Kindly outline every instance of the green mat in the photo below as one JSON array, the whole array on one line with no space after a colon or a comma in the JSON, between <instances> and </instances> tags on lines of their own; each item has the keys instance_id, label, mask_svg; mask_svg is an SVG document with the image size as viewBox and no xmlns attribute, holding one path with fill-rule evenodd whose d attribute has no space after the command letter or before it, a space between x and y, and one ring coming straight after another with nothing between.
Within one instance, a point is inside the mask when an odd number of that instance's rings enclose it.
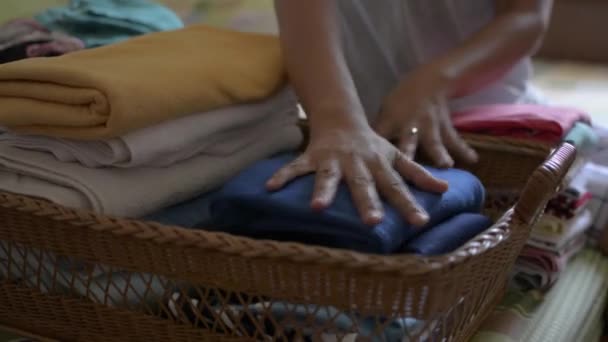
<instances>
[{"instance_id":1,"label":"green mat","mask_svg":"<svg viewBox=\"0 0 608 342\"><path fill-rule=\"evenodd\" d=\"M601 334L602 320L602 314L606 301L608 289L608 260L595 250L585 250L570 264L555 286L545 295L534 291L523 293L514 291L509 293L503 301L492 314L472 342L515 342L519 341L538 342L578 342L597 341L597 337Z\"/></svg>"}]
</instances>

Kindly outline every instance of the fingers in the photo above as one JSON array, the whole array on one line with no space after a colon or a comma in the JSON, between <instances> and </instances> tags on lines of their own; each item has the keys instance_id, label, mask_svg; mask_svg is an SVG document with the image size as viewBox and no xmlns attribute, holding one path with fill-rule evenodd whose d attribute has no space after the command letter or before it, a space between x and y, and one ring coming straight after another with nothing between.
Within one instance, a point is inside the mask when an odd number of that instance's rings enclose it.
<instances>
[{"instance_id":1,"label":"fingers","mask_svg":"<svg viewBox=\"0 0 608 342\"><path fill-rule=\"evenodd\" d=\"M278 190L285 186L289 182L296 178L313 172L314 168L312 164L305 158L301 157L281 169L276 173L273 176L266 184L268 189L272 191Z\"/></svg>"},{"instance_id":2,"label":"fingers","mask_svg":"<svg viewBox=\"0 0 608 342\"><path fill-rule=\"evenodd\" d=\"M400 127L409 127L409 129L416 127L414 121L419 116L415 114L411 115L403 115L403 107L399 107L399 109L394 109L397 107L390 105L385 105L381 110L373 126L374 131L379 135L390 141L391 140L396 137L401 137ZM406 132L411 134L411 131Z\"/></svg>"},{"instance_id":3,"label":"fingers","mask_svg":"<svg viewBox=\"0 0 608 342\"><path fill-rule=\"evenodd\" d=\"M394 161L394 168L403 178L408 180L420 189L437 193L442 193L447 191L448 187L448 183L442 180L436 178L429 172L421 166L406 157L400 153L398 153Z\"/></svg>"},{"instance_id":4,"label":"fingers","mask_svg":"<svg viewBox=\"0 0 608 342\"><path fill-rule=\"evenodd\" d=\"M441 168L448 168L454 166L454 161L447 150L441 137L441 131L439 127L440 122L434 122L436 123L426 125L421 133L420 139L421 145L433 164Z\"/></svg>"},{"instance_id":5,"label":"fingers","mask_svg":"<svg viewBox=\"0 0 608 342\"><path fill-rule=\"evenodd\" d=\"M442 134L445 145L449 151L454 157L455 159L471 164L476 163L479 159L478 155L459 135L451 124L447 123L442 125Z\"/></svg>"},{"instance_id":6,"label":"fingers","mask_svg":"<svg viewBox=\"0 0 608 342\"><path fill-rule=\"evenodd\" d=\"M404 132L401 139L399 143L399 150L401 150L406 157L413 160L415 156L417 148L418 142L418 133L416 127L416 132L413 131L413 128L410 128L408 131Z\"/></svg>"},{"instance_id":7,"label":"fingers","mask_svg":"<svg viewBox=\"0 0 608 342\"><path fill-rule=\"evenodd\" d=\"M428 222L429 218L428 214L419 206L401 178L386 160L382 160L375 169L375 177L377 181L378 188L383 195L400 213L408 222L416 226L423 226Z\"/></svg>"},{"instance_id":8,"label":"fingers","mask_svg":"<svg viewBox=\"0 0 608 342\"><path fill-rule=\"evenodd\" d=\"M444 143L450 153L455 159L468 163L476 163L478 160L478 155L460 136L452 124L448 105L445 97L438 97L437 100L438 105L436 108L439 119L441 136Z\"/></svg>"},{"instance_id":9,"label":"fingers","mask_svg":"<svg viewBox=\"0 0 608 342\"><path fill-rule=\"evenodd\" d=\"M313 209L318 210L326 209L332 203L335 196L342 176L338 160L333 159L322 162L317 171L315 179L315 186L311 205Z\"/></svg>"},{"instance_id":10,"label":"fingers","mask_svg":"<svg viewBox=\"0 0 608 342\"><path fill-rule=\"evenodd\" d=\"M384 214L382 205L376 189L376 185L370 172L363 161L355 158L351 160L349 167L344 169L345 175L345 179L349 187L354 203L364 222L369 225L375 225L381 222Z\"/></svg>"},{"instance_id":11,"label":"fingers","mask_svg":"<svg viewBox=\"0 0 608 342\"><path fill-rule=\"evenodd\" d=\"M385 103L381 108L375 121L372 126L375 132L379 135L383 137L388 140L392 139L394 135L394 128L395 126L391 119L390 120L391 116L388 112L388 107Z\"/></svg>"},{"instance_id":12,"label":"fingers","mask_svg":"<svg viewBox=\"0 0 608 342\"><path fill-rule=\"evenodd\" d=\"M389 120L385 119L385 114L381 112L378 119L374 125L373 126L374 131L379 135L387 139L388 140L392 139L394 134L394 124L392 124Z\"/></svg>"}]
</instances>

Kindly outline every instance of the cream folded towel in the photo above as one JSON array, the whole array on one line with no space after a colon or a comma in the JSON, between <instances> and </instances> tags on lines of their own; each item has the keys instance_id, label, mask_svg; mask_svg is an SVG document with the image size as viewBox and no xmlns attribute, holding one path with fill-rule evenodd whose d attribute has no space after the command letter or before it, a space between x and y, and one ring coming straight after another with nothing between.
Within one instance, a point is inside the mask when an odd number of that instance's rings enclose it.
<instances>
[{"instance_id":1,"label":"cream folded towel","mask_svg":"<svg viewBox=\"0 0 608 342\"><path fill-rule=\"evenodd\" d=\"M249 104L232 106L188 116L165 122L127 134L119 138L91 141L68 139L31 135L24 135L7 131L0 135L0 143L19 148L52 153L58 160L65 162L78 162L88 167L104 167L109 166L125 168L140 167L167 167L197 155L226 156L236 153L266 133L269 125L296 123L298 113L297 102L292 92L287 88L276 95L264 101Z\"/></svg>"},{"instance_id":2,"label":"cream folded towel","mask_svg":"<svg viewBox=\"0 0 608 342\"><path fill-rule=\"evenodd\" d=\"M589 209L586 209L570 220L563 220L550 215L544 215L537 224L537 228L532 230L527 244L529 244L539 248L553 251L558 253L578 236L583 234L593 225L593 217ZM564 232L560 234L551 234L539 233L539 231L560 231Z\"/></svg>"},{"instance_id":3,"label":"cream folded towel","mask_svg":"<svg viewBox=\"0 0 608 342\"><path fill-rule=\"evenodd\" d=\"M59 161L48 153L17 149L0 142L0 190L46 199L65 206L92 210L101 214L122 217L137 218L196 196L214 189L256 161L284 151L296 149L302 140L302 133L295 124L281 125L270 121L263 135L253 130L250 135L241 137L251 143L233 155L221 156L199 155L166 168L132 168L128 169L112 168L98 169L88 168L77 163L66 163Z\"/></svg>"}]
</instances>

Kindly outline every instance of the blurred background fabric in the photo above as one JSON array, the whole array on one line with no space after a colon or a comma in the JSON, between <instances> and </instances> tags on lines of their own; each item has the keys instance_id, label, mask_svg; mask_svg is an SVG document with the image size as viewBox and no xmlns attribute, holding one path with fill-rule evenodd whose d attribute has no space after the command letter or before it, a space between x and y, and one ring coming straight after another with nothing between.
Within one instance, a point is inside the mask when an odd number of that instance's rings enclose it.
<instances>
[{"instance_id":1,"label":"blurred background fabric","mask_svg":"<svg viewBox=\"0 0 608 342\"><path fill-rule=\"evenodd\" d=\"M277 33L277 27L273 7L273 0L162 0L157 2L166 5L175 11L187 24L196 23L204 23L215 26L230 28L243 31L266 33ZM38 12L53 6L68 4L68 0L1 0L0 5L0 23L15 18L32 16Z\"/></svg>"}]
</instances>

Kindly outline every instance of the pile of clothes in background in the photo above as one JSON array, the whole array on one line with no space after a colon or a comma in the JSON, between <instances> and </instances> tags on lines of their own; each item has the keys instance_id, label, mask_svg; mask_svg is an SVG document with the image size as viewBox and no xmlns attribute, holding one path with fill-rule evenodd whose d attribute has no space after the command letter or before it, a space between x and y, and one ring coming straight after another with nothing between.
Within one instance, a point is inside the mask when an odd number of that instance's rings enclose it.
<instances>
[{"instance_id":1,"label":"pile of clothes in background","mask_svg":"<svg viewBox=\"0 0 608 342\"><path fill-rule=\"evenodd\" d=\"M533 289L547 291L554 285L569 263L578 253L586 247L598 247L608 218L604 206L604 197L608 190L605 180L608 175L608 169L591 161L592 155L600 145L598 130L584 123L578 122L566 136L566 140L578 146L578 154L577 159L566 178L566 185L547 205L544 215L534 228L528 241L516 263L513 279L513 286L523 290L529 290Z\"/></svg>"},{"instance_id":2,"label":"pile of clothes in background","mask_svg":"<svg viewBox=\"0 0 608 342\"><path fill-rule=\"evenodd\" d=\"M554 146L561 141L566 141L577 146L577 158L565 180L564 187L547 205L545 214L534 227L528 240L516 262L506 296L484 323L472 341L494 342L513 341L597 341L602 333L602 314L608 298L608 249L608 202L608 155L605 151L608 144L608 130L591 126L586 116L580 116L571 110L569 114L561 112L565 119L543 124L532 116L520 121L519 126L529 126L528 130L499 129L509 137L508 131L514 132L519 138ZM503 206L516 200L507 193L497 193L489 197L489 206ZM550 127L553 133L541 132L537 127ZM517 121L525 116L516 115L510 119L512 123ZM563 136L558 139L559 131Z\"/></svg>"},{"instance_id":3,"label":"pile of clothes in background","mask_svg":"<svg viewBox=\"0 0 608 342\"><path fill-rule=\"evenodd\" d=\"M516 263L513 280L515 285L522 290L538 289L547 290L553 286L572 258L578 254L587 244L587 234L593 222L593 216L588 207L591 200L591 194L585 186L578 186L574 184L570 184L548 203L545 214L534 227L528 241ZM576 178L580 170L580 166L574 173Z\"/></svg>"},{"instance_id":4,"label":"pile of clothes in background","mask_svg":"<svg viewBox=\"0 0 608 342\"><path fill-rule=\"evenodd\" d=\"M594 217L592 226L590 230L590 242L595 245L606 255L608 255L608 129L603 127L596 127L595 131L599 139L598 143L588 154L589 161L581 171L580 176L582 182L586 183L588 188L592 195L592 199L589 207Z\"/></svg>"},{"instance_id":5,"label":"pile of clothes in background","mask_svg":"<svg viewBox=\"0 0 608 342\"><path fill-rule=\"evenodd\" d=\"M583 153L568 176L569 184L548 204L546 214L535 227L528 242L517 261L514 271L511 285L505 298L488 318L472 341L478 342L527 341L599 341L606 322L605 310L608 298L608 254L606 201L608 178L608 164L600 165L594 160L608 144L601 142ZM597 142L598 133L592 141ZM602 131L594 128L595 133Z\"/></svg>"},{"instance_id":6,"label":"pile of clothes in background","mask_svg":"<svg viewBox=\"0 0 608 342\"><path fill-rule=\"evenodd\" d=\"M576 146L578 153L577 159L566 178L568 185L548 203L545 214L535 226L526 245L517 260L512 277L512 287L523 291L534 290L546 291L553 286L570 261L574 257L588 245L588 233L592 227L604 224L599 222L593 205L594 201L592 186L584 175L591 166L588 162L590 152L599 145L597 134L592 127L589 116L575 108L529 105L480 106L454 115L454 124L462 132L482 134L498 137L506 137L526 140L532 143L552 147L566 141ZM517 200L517 194L507 191L492 193L489 200L489 207L503 208Z\"/></svg>"},{"instance_id":7,"label":"pile of clothes in background","mask_svg":"<svg viewBox=\"0 0 608 342\"><path fill-rule=\"evenodd\" d=\"M590 130L591 120L587 114L575 108L528 104L507 104L503 105L491 105L479 106L456 112L452 114L452 120L455 127L461 133L471 133L489 136L522 140L526 140L536 144L554 147L564 141L571 141L578 147L589 144L585 137L580 135L586 131L585 126Z\"/></svg>"},{"instance_id":8,"label":"pile of clothes in background","mask_svg":"<svg viewBox=\"0 0 608 342\"><path fill-rule=\"evenodd\" d=\"M67 6L48 9L33 18L17 19L4 24L0 28L0 64L27 58L56 56L84 49L97 47L119 42L140 35L155 32L178 29L184 27L181 19L169 9L163 6L147 0L131 0L127 1L105 0L71 0Z\"/></svg>"},{"instance_id":9,"label":"pile of clothes in background","mask_svg":"<svg viewBox=\"0 0 608 342\"><path fill-rule=\"evenodd\" d=\"M0 26L0 63L6 63L27 58L56 56L71 52L80 50L84 48L84 44L80 39L58 32L52 32L33 19L17 19Z\"/></svg>"}]
</instances>

